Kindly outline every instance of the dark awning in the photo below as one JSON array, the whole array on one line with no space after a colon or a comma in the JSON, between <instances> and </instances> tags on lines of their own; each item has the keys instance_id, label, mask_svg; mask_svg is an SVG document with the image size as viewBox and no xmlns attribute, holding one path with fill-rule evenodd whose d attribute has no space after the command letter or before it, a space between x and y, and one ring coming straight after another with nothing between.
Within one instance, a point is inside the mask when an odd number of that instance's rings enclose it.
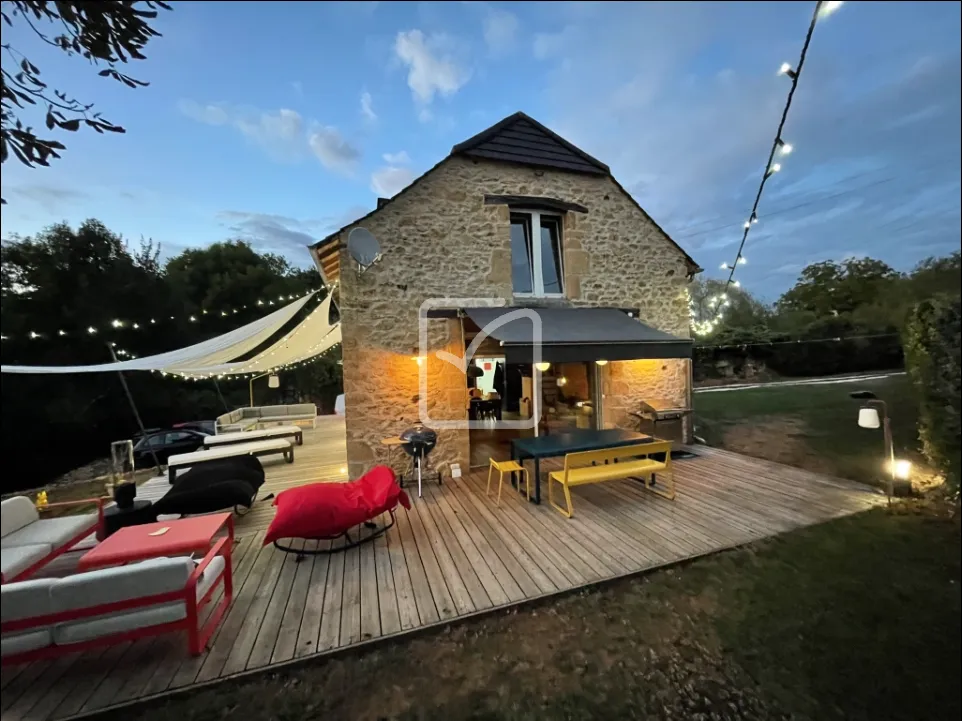
<instances>
[{"instance_id":1,"label":"dark awning","mask_svg":"<svg viewBox=\"0 0 962 721\"><path fill-rule=\"evenodd\" d=\"M535 313L541 322L541 359L550 362L572 362L576 361L687 358L691 357L692 340L675 337L646 325L615 308L527 308ZM532 317L521 317L505 321L503 317L507 314L521 309L514 307L494 308L465 308L465 313L481 329L501 343L508 363L530 363L534 355L533 340L534 323Z\"/></svg>"}]
</instances>

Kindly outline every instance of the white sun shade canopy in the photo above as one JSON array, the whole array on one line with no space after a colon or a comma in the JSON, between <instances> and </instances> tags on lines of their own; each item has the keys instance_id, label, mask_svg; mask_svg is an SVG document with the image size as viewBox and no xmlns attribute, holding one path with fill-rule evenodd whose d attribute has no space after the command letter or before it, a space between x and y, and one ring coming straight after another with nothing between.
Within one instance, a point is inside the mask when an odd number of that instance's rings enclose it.
<instances>
[{"instance_id":1,"label":"white sun shade canopy","mask_svg":"<svg viewBox=\"0 0 962 721\"><path fill-rule=\"evenodd\" d=\"M312 292L260 319L222 335L185 348L145 357L105 364L74 366L39 366L1 365L0 370L4 373L37 374L66 374L123 371L166 371L171 368L188 367L203 367L225 363L249 352L264 342L293 318L314 296ZM330 299L329 295L317 308L329 308Z\"/></svg>"},{"instance_id":2,"label":"white sun shade canopy","mask_svg":"<svg viewBox=\"0 0 962 721\"><path fill-rule=\"evenodd\" d=\"M251 358L230 363L168 367L165 372L194 378L257 373L267 372L307 360L324 352L341 341L341 329L339 323L333 324L329 323L331 296L328 296L299 324L275 343Z\"/></svg>"}]
</instances>

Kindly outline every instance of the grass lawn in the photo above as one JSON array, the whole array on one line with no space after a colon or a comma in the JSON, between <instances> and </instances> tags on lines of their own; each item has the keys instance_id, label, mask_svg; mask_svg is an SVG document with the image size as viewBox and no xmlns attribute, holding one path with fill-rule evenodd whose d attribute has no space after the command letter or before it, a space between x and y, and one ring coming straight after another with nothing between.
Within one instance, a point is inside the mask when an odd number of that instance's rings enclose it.
<instances>
[{"instance_id":1,"label":"grass lawn","mask_svg":"<svg viewBox=\"0 0 962 721\"><path fill-rule=\"evenodd\" d=\"M694 408L697 433L711 445L808 469L866 482L876 482L882 478L885 470L883 459L884 448L882 431L859 428L857 415L860 402L849 398L847 393L861 389L870 389L889 405L897 458L909 458L917 467L922 464L916 427L917 409L908 378L903 375L879 380L830 385L776 386L763 388L694 394Z\"/></svg>"},{"instance_id":2,"label":"grass lawn","mask_svg":"<svg viewBox=\"0 0 962 721\"><path fill-rule=\"evenodd\" d=\"M223 683L168 702L150 701L142 708L113 713L115 719L196 721L232 718L286 721L314 719L410 719L454 721L461 719L864 719L958 719L960 711L960 529L958 521L913 504L891 512L879 509L592 591L476 621L354 655L317 662L292 670Z\"/></svg>"}]
</instances>

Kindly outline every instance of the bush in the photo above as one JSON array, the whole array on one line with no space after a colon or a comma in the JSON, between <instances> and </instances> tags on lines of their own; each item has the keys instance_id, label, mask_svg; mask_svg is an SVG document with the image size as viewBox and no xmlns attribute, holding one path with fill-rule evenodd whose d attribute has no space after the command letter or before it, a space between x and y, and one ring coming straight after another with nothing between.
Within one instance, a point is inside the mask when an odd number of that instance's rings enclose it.
<instances>
[{"instance_id":1,"label":"bush","mask_svg":"<svg viewBox=\"0 0 962 721\"><path fill-rule=\"evenodd\" d=\"M925 454L934 467L944 474L947 482L955 491L959 488L962 460L962 423L959 418L962 413L962 371L960 367L960 336L962 332L962 302L959 298L926 300L915 306L909 316L904 335L904 347L907 368L919 403L919 432Z\"/></svg>"}]
</instances>

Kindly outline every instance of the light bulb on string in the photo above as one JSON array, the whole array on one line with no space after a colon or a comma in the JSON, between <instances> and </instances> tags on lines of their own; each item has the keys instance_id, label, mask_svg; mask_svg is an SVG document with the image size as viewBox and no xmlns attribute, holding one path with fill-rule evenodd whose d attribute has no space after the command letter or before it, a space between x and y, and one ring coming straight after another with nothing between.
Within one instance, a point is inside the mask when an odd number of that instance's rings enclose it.
<instances>
[{"instance_id":1,"label":"light bulb on string","mask_svg":"<svg viewBox=\"0 0 962 721\"><path fill-rule=\"evenodd\" d=\"M118 319L114 319L111 323L111 326L115 328L120 328L124 327L124 325L123 321Z\"/></svg>"},{"instance_id":2,"label":"light bulb on string","mask_svg":"<svg viewBox=\"0 0 962 721\"><path fill-rule=\"evenodd\" d=\"M739 255L737 262L738 264L743 265L747 263L747 259L743 256Z\"/></svg>"},{"instance_id":3,"label":"light bulb on string","mask_svg":"<svg viewBox=\"0 0 962 721\"><path fill-rule=\"evenodd\" d=\"M778 138L776 142L777 144L779 153L784 156L790 154L794 148L791 144L787 143L780 138Z\"/></svg>"},{"instance_id":4,"label":"light bulb on string","mask_svg":"<svg viewBox=\"0 0 962 721\"><path fill-rule=\"evenodd\" d=\"M58 330L58 336L65 336L68 334L63 330Z\"/></svg>"},{"instance_id":5,"label":"light bulb on string","mask_svg":"<svg viewBox=\"0 0 962 721\"><path fill-rule=\"evenodd\" d=\"M780 67L778 74L782 75L786 75L793 80L797 79L797 73L788 62L783 62Z\"/></svg>"},{"instance_id":6,"label":"light bulb on string","mask_svg":"<svg viewBox=\"0 0 962 721\"><path fill-rule=\"evenodd\" d=\"M729 264L728 266L727 262L723 262L720 266L720 269L725 270L729 269Z\"/></svg>"},{"instance_id":7,"label":"light bulb on string","mask_svg":"<svg viewBox=\"0 0 962 721\"><path fill-rule=\"evenodd\" d=\"M91 335L93 335L97 333L97 329L95 327L91 326L87 328L87 333Z\"/></svg>"}]
</instances>

